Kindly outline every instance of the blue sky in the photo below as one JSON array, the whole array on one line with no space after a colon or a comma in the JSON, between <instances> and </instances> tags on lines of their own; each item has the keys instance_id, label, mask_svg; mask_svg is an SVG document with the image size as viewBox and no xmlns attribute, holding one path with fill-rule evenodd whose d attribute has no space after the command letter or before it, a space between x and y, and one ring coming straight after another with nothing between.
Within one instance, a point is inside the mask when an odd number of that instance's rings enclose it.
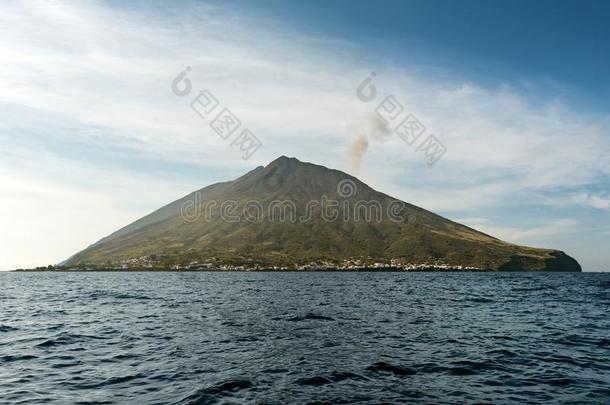
<instances>
[{"instance_id":1,"label":"blue sky","mask_svg":"<svg viewBox=\"0 0 610 405\"><path fill-rule=\"evenodd\" d=\"M152 2L85 1L79 2L3 2L0 14L0 270L58 262L122 226L163 205L212 182L230 179L284 154L350 172L377 189L514 243L561 249L577 258L587 270L610 270L610 168L609 147L610 53L608 49L610 7L605 2L363 1L210 1ZM393 95L447 146L447 153L433 166L396 136L379 135L373 121L375 105L359 101L355 88L374 70L374 84L381 96ZM246 162L189 109L189 100L172 95L169 84L187 66L193 67L189 77L196 89L207 88L263 141L263 147ZM356 136L368 138L368 149L356 166L346 155Z\"/></svg>"},{"instance_id":2,"label":"blue sky","mask_svg":"<svg viewBox=\"0 0 610 405\"><path fill-rule=\"evenodd\" d=\"M610 5L604 1L513 1L500 3L488 1L418 1L389 0L378 3L367 1L333 1L315 0L306 2L284 1L242 1L233 3L254 13L271 16L312 35L321 35L344 39L363 45L368 51L397 62L424 68L458 70L463 77L472 78L491 86L508 82L516 86L535 80L541 88L548 83L562 85L575 96L585 98L586 108L608 108L610 85L607 73L610 69L610 53L607 48L607 40L610 30L607 23L610 16Z\"/></svg>"}]
</instances>

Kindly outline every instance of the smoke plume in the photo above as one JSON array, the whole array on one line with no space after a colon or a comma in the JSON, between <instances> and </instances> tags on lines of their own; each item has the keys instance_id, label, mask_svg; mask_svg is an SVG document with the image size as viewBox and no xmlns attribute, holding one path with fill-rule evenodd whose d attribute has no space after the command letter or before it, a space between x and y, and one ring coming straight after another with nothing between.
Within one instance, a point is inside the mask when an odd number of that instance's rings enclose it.
<instances>
[{"instance_id":1,"label":"smoke plume","mask_svg":"<svg viewBox=\"0 0 610 405\"><path fill-rule=\"evenodd\" d=\"M352 170L357 170L360 166L369 146L369 140L382 142L386 140L391 133L384 121L375 114L355 124L349 125L347 131L349 136L353 139L348 148L347 155L348 163Z\"/></svg>"},{"instance_id":2,"label":"smoke plume","mask_svg":"<svg viewBox=\"0 0 610 405\"><path fill-rule=\"evenodd\" d=\"M348 149L348 163L352 169L359 169L362 159L368 148L368 141L366 136L362 134L359 134L350 145Z\"/></svg>"}]
</instances>

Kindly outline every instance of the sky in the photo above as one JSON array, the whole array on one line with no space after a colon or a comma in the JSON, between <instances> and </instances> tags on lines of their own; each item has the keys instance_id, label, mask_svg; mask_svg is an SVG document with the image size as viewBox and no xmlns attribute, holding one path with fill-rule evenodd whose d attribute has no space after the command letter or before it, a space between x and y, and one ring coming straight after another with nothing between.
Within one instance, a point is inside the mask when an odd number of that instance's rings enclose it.
<instances>
[{"instance_id":1,"label":"sky","mask_svg":"<svg viewBox=\"0 0 610 405\"><path fill-rule=\"evenodd\" d=\"M112 232L167 203L214 182L232 179L283 154L351 173L378 190L514 243L560 249L576 258L586 271L610 271L610 94L609 3L600 1L489 2L485 1L177 1L68 1L9 1L0 4L0 271L58 263ZM446 153L432 166L424 155L390 131L375 131L375 109L389 95L395 99L446 147ZM192 99L206 89L263 143L248 160L189 107ZM357 165L347 156L357 132L366 134L368 148ZM188 66L192 92L182 97L172 91L172 81ZM377 98L369 103L358 98L357 88L372 72Z\"/></svg>"}]
</instances>

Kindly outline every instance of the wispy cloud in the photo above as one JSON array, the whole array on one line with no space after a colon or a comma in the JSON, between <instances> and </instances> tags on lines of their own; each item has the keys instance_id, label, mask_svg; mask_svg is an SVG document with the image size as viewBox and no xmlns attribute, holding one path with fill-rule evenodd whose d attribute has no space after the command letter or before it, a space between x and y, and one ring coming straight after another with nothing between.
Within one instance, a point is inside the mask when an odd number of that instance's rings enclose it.
<instances>
[{"instance_id":1,"label":"wispy cloud","mask_svg":"<svg viewBox=\"0 0 610 405\"><path fill-rule=\"evenodd\" d=\"M606 195L597 195L584 192L576 194L572 199L577 203L603 210L606 210L610 208L610 197Z\"/></svg>"},{"instance_id":2,"label":"wispy cloud","mask_svg":"<svg viewBox=\"0 0 610 405\"><path fill-rule=\"evenodd\" d=\"M579 221L571 218L562 218L546 222L539 226L523 228L524 227L505 227L494 225L488 218L463 218L458 221L486 233L497 236L503 240L519 244L529 243L535 241L557 235L561 235L570 232L574 232L580 224Z\"/></svg>"}]
</instances>

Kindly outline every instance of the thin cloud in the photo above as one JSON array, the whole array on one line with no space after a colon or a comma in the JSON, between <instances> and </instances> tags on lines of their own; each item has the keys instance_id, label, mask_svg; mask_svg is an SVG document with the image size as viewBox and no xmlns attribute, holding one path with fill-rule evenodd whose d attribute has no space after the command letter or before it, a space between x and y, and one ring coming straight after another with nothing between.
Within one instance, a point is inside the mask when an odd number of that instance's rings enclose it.
<instances>
[{"instance_id":1,"label":"thin cloud","mask_svg":"<svg viewBox=\"0 0 610 405\"><path fill-rule=\"evenodd\" d=\"M525 227L504 227L495 225L489 220L485 218L463 218L458 221L475 228L481 231L498 237L506 241L516 243L528 243L558 235L563 235L567 233L574 232L580 225L580 221L570 218L562 218L546 222L540 226L524 228Z\"/></svg>"},{"instance_id":2,"label":"thin cloud","mask_svg":"<svg viewBox=\"0 0 610 405\"><path fill-rule=\"evenodd\" d=\"M574 195L573 199L576 203L591 207L602 210L606 210L610 208L610 197L603 195L597 195L584 192Z\"/></svg>"}]
</instances>

